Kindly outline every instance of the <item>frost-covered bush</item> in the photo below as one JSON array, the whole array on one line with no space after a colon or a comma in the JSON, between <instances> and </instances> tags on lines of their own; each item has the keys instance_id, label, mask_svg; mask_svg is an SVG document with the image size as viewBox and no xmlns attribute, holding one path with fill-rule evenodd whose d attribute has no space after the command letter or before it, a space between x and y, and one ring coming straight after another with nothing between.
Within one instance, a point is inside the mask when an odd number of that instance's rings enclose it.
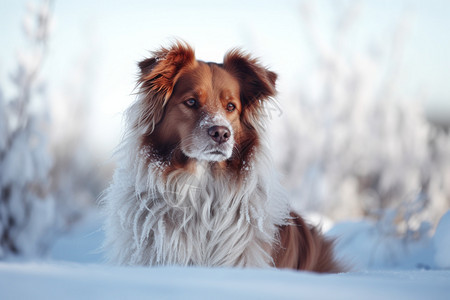
<instances>
[{"instance_id":1,"label":"frost-covered bush","mask_svg":"<svg viewBox=\"0 0 450 300\"><path fill-rule=\"evenodd\" d=\"M50 25L50 13L51 1L44 0L39 6L30 4L23 25L27 45L19 54L16 71L13 75L11 83L1 83L0 88L0 259L14 255L28 257L45 255L47 249L60 234L70 229L96 208L96 199L106 184L109 164L102 163L86 140L88 105L90 101L90 88L92 84L89 56L92 50L66 74L65 83L59 85L44 83L41 72L44 60L52 59L47 54L48 33ZM15 96L8 99L2 93L2 87L8 87Z\"/></svg>"},{"instance_id":2,"label":"frost-covered bush","mask_svg":"<svg viewBox=\"0 0 450 300\"><path fill-rule=\"evenodd\" d=\"M52 163L48 148L47 126L48 122L47 108L45 100L45 85L39 80L39 74L45 56L50 14L49 5L46 1L39 7L29 6L28 13L24 21L24 30L28 44L24 50L20 53L16 70L12 77L12 85L15 95L12 99L4 99L0 96L0 259L15 255L32 256L42 254L45 250L54 220L54 201L49 188L49 173Z\"/></svg>"},{"instance_id":3,"label":"frost-covered bush","mask_svg":"<svg viewBox=\"0 0 450 300\"><path fill-rule=\"evenodd\" d=\"M386 223L390 224L389 234L414 239L428 232L450 205L450 140L449 136L430 125L417 99L402 99L402 92L397 90L402 44L407 26L402 22L390 37L378 44L372 43L368 51L360 52L352 47L348 32L356 18L357 11L353 6L338 19L333 41L329 43L318 32L306 9L303 15L317 58L315 66L309 75L310 81L299 82L296 91L287 99L282 99L285 122L275 134L279 139L276 161L284 174L294 202L299 208L321 212L336 221L364 216L378 220L381 228L386 229Z\"/></svg>"}]
</instances>

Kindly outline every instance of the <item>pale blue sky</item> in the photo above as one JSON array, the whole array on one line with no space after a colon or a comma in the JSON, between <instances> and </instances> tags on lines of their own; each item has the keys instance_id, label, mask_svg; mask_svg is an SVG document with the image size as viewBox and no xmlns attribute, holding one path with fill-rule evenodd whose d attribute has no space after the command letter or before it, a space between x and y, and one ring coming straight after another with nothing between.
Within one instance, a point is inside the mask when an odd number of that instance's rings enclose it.
<instances>
[{"instance_id":1,"label":"pale blue sky","mask_svg":"<svg viewBox=\"0 0 450 300\"><path fill-rule=\"evenodd\" d=\"M135 63L161 44L168 44L171 38L180 37L192 44L196 49L197 56L204 60L220 61L225 51L236 46L242 46L256 55L280 74L280 91L288 89L308 75L307 71L315 58L308 41L300 9L301 5L310 1L256 1L233 0L223 1L161 1L127 0L109 1L67 0L54 2L55 23L50 46L50 54L44 72L54 85L63 84L71 70L84 58L90 62L91 68L92 92L94 101L93 106L107 121L96 127L99 132L121 128L117 123L120 113L133 99L130 95L134 86L136 67ZM360 15L350 34L354 47L364 52L370 41L390 43L392 31L404 16L409 16L410 26L401 63L403 72L400 84L406 95L421 92L426 94L428 108L450 112L450 33L450 1L442 0L374 0L370 1L358 1L361 5ZM14 65L14 58L18 49L24 46L20 25L27 1L0 0L0 81L5 82ZM336 24L335 12L352 1L311 1L316 9L313 14L314 22L325 39L330 36Z\"/></svg>"}]
</instances>

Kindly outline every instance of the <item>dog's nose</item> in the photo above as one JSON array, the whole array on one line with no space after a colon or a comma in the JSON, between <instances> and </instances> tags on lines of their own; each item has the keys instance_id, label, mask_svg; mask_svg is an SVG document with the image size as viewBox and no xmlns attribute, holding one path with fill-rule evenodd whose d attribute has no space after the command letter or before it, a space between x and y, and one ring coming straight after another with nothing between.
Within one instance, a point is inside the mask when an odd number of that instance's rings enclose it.
<instances>
[{"instance_id":1,"label":"dog's nose","mask_svg":"<svg viewBox=\"0 0 450 300\"><path fill-rule=\"evenodd\" d=\"M229 129L227 127L223 126L213 126L208 129L208 133L213 140L219 144L221 144L225 142L229 139L231 134Z\"/></svg>"}]
</instances>

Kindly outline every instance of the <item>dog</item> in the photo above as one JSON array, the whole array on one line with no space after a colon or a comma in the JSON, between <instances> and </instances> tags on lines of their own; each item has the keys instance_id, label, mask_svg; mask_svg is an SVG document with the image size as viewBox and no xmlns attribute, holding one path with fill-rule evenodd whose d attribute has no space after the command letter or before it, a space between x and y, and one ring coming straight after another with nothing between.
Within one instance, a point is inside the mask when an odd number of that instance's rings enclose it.
<instances>
[{"instance_id":1,"label":"dog","mask_svg":"<svg viewBox=\"0 0 450 300\"><path fill-rule=\"evenodd\" d=\"M177 41L167 48L163 47L138 64L140 71L137 83L138 97L126 112L127 131L117 152L118 164L111 183L102 200L106 217L104 247L109 261L125 265L170 265L220 267L272 267L321 272L339 272L341 268L333 253L333 242L327 239L315 228L306 224L302 218L291 210L288 200L276 176L268 147L266 127L268 119L267 108L275 100L277 75L244 51L235 48L226 54L222 63L204 62L196 59L193 48L184 42Z\"/></svg>"}]
</instances>

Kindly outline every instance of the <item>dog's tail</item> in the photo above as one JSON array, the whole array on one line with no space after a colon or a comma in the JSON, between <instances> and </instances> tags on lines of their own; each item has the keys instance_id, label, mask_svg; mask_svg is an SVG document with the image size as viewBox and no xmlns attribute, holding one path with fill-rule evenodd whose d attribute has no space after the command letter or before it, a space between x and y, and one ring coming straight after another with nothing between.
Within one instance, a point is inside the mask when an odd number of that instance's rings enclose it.
<instances>
[{"instance_id":1,"label":"dog's tail","mask_svg":"<svg viewBox=\"0 0 450 300\"><path fill-rule=\"evenodd\" d=\"M277 268L286 268L324 273L335 273L342 272L345 270L336 259L333 250L334 241L326 238L320 233L318 229L308 224L297 214L291 213L291 219L288 220L290 224L284 225L279 227L279 242L274 249L272 257Z\"/></svg>"}]
</instances>

